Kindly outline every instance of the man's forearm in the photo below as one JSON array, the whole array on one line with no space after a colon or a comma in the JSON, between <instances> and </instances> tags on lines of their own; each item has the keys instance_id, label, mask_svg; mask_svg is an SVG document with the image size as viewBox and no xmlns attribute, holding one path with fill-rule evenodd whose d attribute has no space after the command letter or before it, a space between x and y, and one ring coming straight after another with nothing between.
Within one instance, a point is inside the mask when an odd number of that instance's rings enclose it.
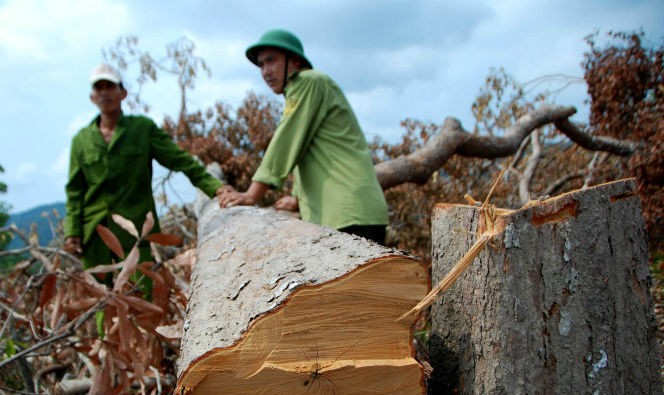
<instances>
[{"instance_id":1,"label":"man's forearm","mask_svg":"<svg viewBox=\"0 0 664 395\"><path fill-rule=\"evenodd\" d=\"M269 185L261 182L256 181L252 181L252 182L249 188L245 193L250 196L254 203L258 202L266 193L269 188Z\"/></svg>"}]
</instances>

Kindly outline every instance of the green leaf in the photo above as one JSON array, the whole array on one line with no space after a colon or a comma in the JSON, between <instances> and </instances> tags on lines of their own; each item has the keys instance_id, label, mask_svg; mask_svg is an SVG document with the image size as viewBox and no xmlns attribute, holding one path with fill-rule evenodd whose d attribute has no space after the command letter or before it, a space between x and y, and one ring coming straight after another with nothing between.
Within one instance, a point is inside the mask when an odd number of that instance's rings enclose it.
<instances>
[{"instance_id":1,"label":"green leaf","mask_svg":"<svg viewBox=\"0 0 664 395\"><path fill-rule=\"evenodd\" d=\"M12 339L7 339L5 345L5 353L9 359L9 357L11 357L16 354L16 348Z\"/></svg>"}]
</instances>

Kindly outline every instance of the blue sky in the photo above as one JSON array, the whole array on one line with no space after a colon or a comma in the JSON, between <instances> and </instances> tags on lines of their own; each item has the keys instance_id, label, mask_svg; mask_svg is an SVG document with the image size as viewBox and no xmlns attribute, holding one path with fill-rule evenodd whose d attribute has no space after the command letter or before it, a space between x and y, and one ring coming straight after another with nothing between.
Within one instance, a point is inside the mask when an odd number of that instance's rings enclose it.
<instances>
[{"instance_id":1,"label":"blue sky","mask_svg":"<svg viewBox=\"0 0 664 395\"><path fill-rule=\"evenodd\" d=\"M420 1L414 0L256 1L30 0L0 0L0 164L6 169L0 180L8 185L8 193L0 197L12 206L12 214L40 205L65 200L64 190L70 141L75 132L97 113L89 101L89 71L103 59L101 50L123 35L137 35L140 47L162 57L166 44L185 36L197 45L197 54L206 60L213 76L199 79L188 108L207 108L220 101L236 109L249 91L270 95L257 70L244 58L244 49L257 40L264 31L276 27L290 29L302 39L307 54L314 66L330 74L344 89L369 140L376 136L394 142L401 134L400 121L409 118L440 123L448 116L458 117L467 130L473 129L470 107L491 68L504 67L519 83L554 74L582 77L581 63L587 47L583 38L593 32L643 30L651 43L660 43L664 34L664 0L594 0ZM153 107L149 115L158 121L178 111L178 92L175 82L166 78L144 88L143 98ZM587 117L585 84L580 83L570 86L554 98L559 105L575 105L579 111L574 120L584 122ZM179 178L173 186L184 203L194 198L194 187Z\"/></svg>"}]
</instances>

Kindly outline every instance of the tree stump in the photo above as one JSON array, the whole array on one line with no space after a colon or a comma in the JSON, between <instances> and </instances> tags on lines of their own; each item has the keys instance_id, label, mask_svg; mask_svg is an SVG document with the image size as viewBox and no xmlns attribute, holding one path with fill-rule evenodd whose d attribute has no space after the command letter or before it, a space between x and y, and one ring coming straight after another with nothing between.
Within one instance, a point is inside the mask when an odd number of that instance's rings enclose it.
<instances>
[{"instance_id":1,"label":"tree stump","mask_svg":"<svg viewBox=\"0 0 664 395\"><path fill-rule=\"evenodd\" d=\"M630 179L572 192L528 205L521 209L499 215L494 224L499 231L458 280L433 304L430 355L434 371L429 384L429 393L492 394L646 394L661 393L659 346L655 337L656 327L649 290L651 285L646 234L634 180ZM432 218L433 279L435 284L472 245L478 234L484 232L485 220L479 207L447 204L435 206Z\"/></svg>"},{"instance_id":2,"label":"tree stump","mask_svg":"<svg viewBox=\"0 0 664 395\"><path fill-rule=\"evenodd\" d=\"M412 330L413 321L396 321L427 293L430 283L427 271L418 259L354 236L302 221L287 214L267 209L240 206L221 210L215 200L207 205L199 220L197 261L192 273L189 299L178 367L178 392L189 394L425 394L423 368L413 357Z\"/></svg>"}]
</instances>

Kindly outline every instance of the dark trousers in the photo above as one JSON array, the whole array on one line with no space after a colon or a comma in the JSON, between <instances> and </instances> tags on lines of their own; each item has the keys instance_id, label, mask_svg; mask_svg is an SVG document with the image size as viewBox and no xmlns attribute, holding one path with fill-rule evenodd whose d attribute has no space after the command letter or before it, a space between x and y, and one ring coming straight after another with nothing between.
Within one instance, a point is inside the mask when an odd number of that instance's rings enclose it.
<instances>
[{"instance_id":1,"label":"dark trousers","mask_svg":"<svg viewBox=\"0 0 664 395\"><path fill-rule=\"evenodd\" d=\"M122 261L123 259L115 255L104 242L99 234L96 231L83 246L83 254L82 258L84 270L98 265L111 264ZM128 255L136 242L135 238L115 224L109 228L118 238L122 245L125 255ZM135 283L142 292L145 299L151 300L152 280L137 270L131 277L131 281ZM140 255L138 263L154 261L152 257L149 242L143 241L139 247L139 251ZM111 288L113 287L113 276L109 273L101 279L98 276L98 280Z\"/></svg>"},{"instance_id":2,"label":"dark trousers","mask_svg":"<svg viewBox=\"0 0 664 395\"><path fill-rule=\"evenodd\" d=\"M351 226L339 229L339 231L359 236L375 242L379 244L384 245L386 236L386 225L351 225Z\"/></svg>"}]
</instances>

